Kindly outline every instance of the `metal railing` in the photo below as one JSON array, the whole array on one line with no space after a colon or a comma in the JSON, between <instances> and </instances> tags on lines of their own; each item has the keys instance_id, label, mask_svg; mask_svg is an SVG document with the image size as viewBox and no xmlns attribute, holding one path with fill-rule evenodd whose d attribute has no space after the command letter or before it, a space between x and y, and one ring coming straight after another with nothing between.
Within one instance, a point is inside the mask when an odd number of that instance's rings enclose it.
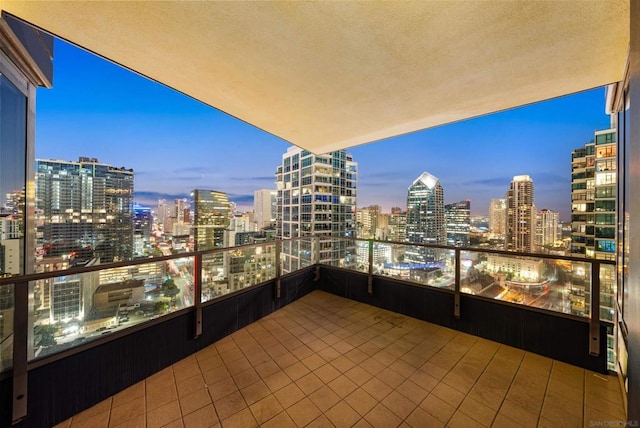
<instances>
[{"instance_id":1,"label":"metal railing","mask_svg":"<svg viewBox=\"0 0 640 428\"><path fill-rule=\"evenodd\" d=\"M303 237L235 247L222 248L57 271L17 276L0 280L0 288L12 288L14 299L11 363L2 369L13 368L13 421L26 417L27 378L29 370L155 324L188 311L195 311L194 338L202 334L202 308L226 296L274 280L274 299L281 297L280 278L284 274L315 266L318 279L320 264L357 271L368 276L367 289L370 294L375 293L374 277L390 277L403 283L434 288L454 295L453 315L457 318L461 317L460 300L463 294L498 300L584 321L590 324L590 353L597 356L600 351L600 316L601 300L601 276L605 273L607 295L616 289L610 282L615 276L615 262L547 254L528 253L350 238ZM65 299L85 309L84 313L68 314L51 306L64 306ZM50 301L47 312L39 310L36 302L43 300L43 293L61 301ZM4 344L12 341L6 334L1 340ZM56 287L64 291L56 294Z\"/></svg>"}]
</instances>

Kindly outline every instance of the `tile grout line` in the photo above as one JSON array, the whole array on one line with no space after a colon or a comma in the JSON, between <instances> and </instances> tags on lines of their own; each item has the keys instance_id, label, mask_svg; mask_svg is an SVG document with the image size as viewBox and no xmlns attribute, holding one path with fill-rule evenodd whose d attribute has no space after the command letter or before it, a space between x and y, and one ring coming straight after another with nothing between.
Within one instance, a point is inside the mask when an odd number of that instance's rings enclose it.
<instances>
[{"instance_id":1,"label":"tile grout line","mask_svg":"<svg viewBox=\"0 0 640 428\"><path fill-rule=\"evenodd\" d=\"M549 390L549 385L550 385L553 372L556 362L555 360L551 360L552 362L551 368L549 374L545 388L541 407L538 416L537 421L537 425L539 425L542 418L542 415L547 395L547 391Z\"/></svg>"},{"instance_id":2,"label":"tile grout line","mask_svg":"<svg viewBox=\"0 0 640 428\"><path fill-rule=\"evenodd\" d=\"M523 350L522 356L518 364L518 367L514 374L504 395L496 412L496 416L499 414L502 407L507 399L509 392L510 391L514 381L516 378L524 361L527 351ZM507 345L500 344L499 348L503 346L509 346ZM492 425L494 421L495 423L495 416L492 422Z\"/></svg>"}]
</instances>

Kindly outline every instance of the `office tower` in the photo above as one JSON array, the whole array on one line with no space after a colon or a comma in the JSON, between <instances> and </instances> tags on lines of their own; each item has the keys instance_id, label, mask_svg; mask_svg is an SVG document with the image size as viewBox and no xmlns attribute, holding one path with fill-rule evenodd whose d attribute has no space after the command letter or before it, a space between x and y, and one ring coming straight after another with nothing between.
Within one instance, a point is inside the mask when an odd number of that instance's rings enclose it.
<instances>
[{"instance_id":1,"label":"office tower","mask_svg":"<svg viewBox=\"0 0 640 428\"><path fill-rule=\"evenodd\" d=\"M367 239L372 238L376 238L376 232L378 227L381 208L379 205L371 205L373 206L364 207L357 210L356 217L360 233L357 237Z\"/></svg>"},{"instance_id":2,"label":"office tower","mask_svg":"<svg viewBox=\"0 0 640 428\"><path fill-rule=\"evenodd\" d=\"M554 246L560 239L559 217L559 213L546 209L539 210L536 215L536 245L540 247L550 246Z\"/></svg>"},{"instance_id":3,"label":"office tower","mask_svg":"<svg viewBox=\"0 0 640 428\"><path fill-rule=\"evenodd\" d=\"M229 229L230 223L230 205L226 193L211 190L195 189L192 194L194 203L194 242L196 251L212 249L225 246L225 231Z\"/></svg>"},{"instance_id":4,"label":"office tower","mask_svg":"<svg viewBox=\"0 0 640 428\"><path fill-rule=\"evenodd\" d=\"M491 199L489 210L489 224L490 232L495 235L504 235L506 228L506 199Z\"/></svg>"},{"instance_id":5,"label":"office tower","mask_svg":"<svg viewBox=\"0 0 640 428\"><path fill-rule=\"evenodd\" d=\"M534 195L534 188L532 179L527 175L515 175L505 196L507 209L506 222L505 244L507 251L532 252L535 250L535 218Z\"/></svg>"},{"instance_id":6,"label":"office tower","mask_svg":"<svg viewBox=\"0 0 640 428\"><path fill-rule=\"evenodd\" d=\"M347 267L355 265L355 245L353 241L337 239L325 239L330 237L343 238L354 238L356 233L356 223L355 214L357 186L357 164L352 157L343 150L317 155L295 147L290 147L282 157L282 163L277 169L277 214L276 229L277 237L284 239L299 237L321 237L318 252L321 262ZM306 240L283 243L285 257L284 264L285 271L294 270L310 263L312 254L311 242Z\"/></svg>"},{"instance_id":7,"label":"office tower","mask_svg":"<svg viewBox=\"0 0 640 428\"><path fill-rule=\"evenodd\" d=\"M277 191L269 189L263 189L254 191L254 205L253 203L255 219L258 230L269 226L276 223L276 205Z\"/></svg>"},{"instance_id":8,"label":"office tower","mask_svg":"<svg viewBox=\"0 0 640 428\"><path fill-rule=\"evenodd\" d=\"M101 263L106 263L131 259L133 252L133 224L132 217L134 174L133 169L117 168L100 162L94 158L79 157L79 162L36 159L36 211L40 217L38 234L40 243L48 256L73 255L80 261L99 258Z\"/></svg>"},{"instance_id":9,"label":"office tower","mask_svg":"<svg viewBox=\"0 0 640 428\"><path fill-rule=\"evenodd\" d=\"M470 218L470 200L466 200L444 205L447 240L447 246L454 246L469 247Z\"/></svg>"},{"instance_id":10,"label":"office tower","mask_svg":"<svg viewBox=\"0 0 640 428\"><path fill-rule=\"evenodd\" d=\"M133 236L134 254L138 256L144 255L146 254L145 247L149 244L152 230L152 221L151 208L141 206L137 204L133 204Z\"/></svg>"},{"instance_id":11,"label":"office tower","mask_svg":"<svg viewBox=\"0 0 640 428\"><path fill-rule=\"evenodd\" d=\"M407 204L407 216L406 241L411 243L426 244L446 245L446 228L444 214L444 192L439 179L424 171L408 189ZM439 259L437 250L411 246L406 249L405 260L410 263L423 263Z\"/></svg>"},{"instance_id":12,"label":"office tower","mask_svg":"<svg viewBox=\"0 0 640 428\"><path fill-rule=\"evenodd\" d=\"M392 211L389 217L388 234L388 240L393 241L399 242L403 242L406 240L407 220L407 216L406 211L396 210L392 210Z\"/></svg>"},{"instance_id":13,"label":"office tower","mask_svg":"<svg viewBox=\"0 0 640 428\"><path fill-rule=\"evenodd\" d=\"M572 234L571 251L572 255L608 260L615 260L616 244L616 181L617 176L616 165L616 129L609 129L595 132L595 140L572 152Z\"/></svg>"}]
</instances>

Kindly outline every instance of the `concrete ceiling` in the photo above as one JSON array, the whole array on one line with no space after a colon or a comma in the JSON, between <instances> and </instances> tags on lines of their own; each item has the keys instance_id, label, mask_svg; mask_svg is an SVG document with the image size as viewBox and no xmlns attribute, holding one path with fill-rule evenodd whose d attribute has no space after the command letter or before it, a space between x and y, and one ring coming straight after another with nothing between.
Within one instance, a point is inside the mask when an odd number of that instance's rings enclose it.
<instances>
[{"instance_id":1,"label":"concrete ceiling","mask_svg":"<svg viewBox=\"0 0 640 428\"><path fill-rule=\"evenodd\" d=\"M469 2L125 2L10 1L0 0L1 9L41 28L173 88L310 151L318 153L344 148L605 85L622 79L629 41L629 1Z\"/></svg>"}]
</instances>

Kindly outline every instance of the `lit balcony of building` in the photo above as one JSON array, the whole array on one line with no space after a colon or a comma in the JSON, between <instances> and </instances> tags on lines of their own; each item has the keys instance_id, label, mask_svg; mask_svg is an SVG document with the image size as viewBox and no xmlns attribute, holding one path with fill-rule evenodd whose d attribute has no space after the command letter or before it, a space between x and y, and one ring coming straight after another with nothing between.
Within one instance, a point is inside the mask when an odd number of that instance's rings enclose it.
<instances>
[{"instance_id":1,"label":"lit balcony of building","mask_svg":"<svg viewBox=\"0 0 640 428\"><path fill-rule=\"evenodd\" d=\"M171 255L169 250L151 259L70 267L66 271L23 272L0 281L0 424L22 426L115 426L119 425L290 426L475 426L638 424L640 417L640 241L635 237L640 200L636 196L640 178L630 167L640 156L640 119L629 99L640 89L640 6L629 1L533 3L343 3L25 2L0 0L0 82L10 82L24 98L23 118L0 118L24 130L25 178L32 174L36 86L53 85L51 33L313 152L322 154L609 84L607 106L620 125L613 147L625 166L616 178L602 171L598 185L617 186L620 206L614 242L607 228L601 247L584 248L588 258L336 237L328 219L289 229L278 241L228 248L221 247ZM320 186L339 180L328 155L317 157L313 182ZM334 199L355 204L355 175L344 180L353 193L323 195L314 214L332 212L321 205ZM278 191L293 188L290 165L282 165L276 172ZM602 218L584 216L584 225L611 225L611 211ZM25 179L27 213L33 212L33 182ZM31 239L24 239L24 254L36 254ZM404 255L420 256L426 263L404 263ZM614 153L603 146L598 153L605 160ZM343 161L355 173L356 166L349 157ZM617 258L597 260L598 252ZM103 225L108 219L95 217L94 224ZM295 214L276 220L288 224Z\"/></svg>"}]
</instances>

